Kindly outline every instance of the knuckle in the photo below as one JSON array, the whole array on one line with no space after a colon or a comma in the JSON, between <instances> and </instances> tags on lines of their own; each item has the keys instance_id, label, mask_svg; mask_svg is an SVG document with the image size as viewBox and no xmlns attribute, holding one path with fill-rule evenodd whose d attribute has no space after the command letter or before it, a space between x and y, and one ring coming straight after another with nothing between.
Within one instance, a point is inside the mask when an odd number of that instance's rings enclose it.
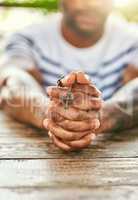
<instances>
[{"instance_id":1,"label":"knuckle","mask_svg":"<svg viewBox=\"0 0 138 200\"><path fill-rule=\"evenodd\" d=\"M96 109L100 109L102 104L101 100L97 98L92 98L91 102L94 108L95 107Z\"/></svg>"},{"instance_id":2,"label":"knuckle","mask_svg":"<svg viewBox=\"0 0 138 200\"><path fill-rule=\"evenodd\" d=\"M65 135L65 139L69 141L75 140L76 138L75 134L72 133L74 132L67 132Z\"/></svg>"}]
</instances>

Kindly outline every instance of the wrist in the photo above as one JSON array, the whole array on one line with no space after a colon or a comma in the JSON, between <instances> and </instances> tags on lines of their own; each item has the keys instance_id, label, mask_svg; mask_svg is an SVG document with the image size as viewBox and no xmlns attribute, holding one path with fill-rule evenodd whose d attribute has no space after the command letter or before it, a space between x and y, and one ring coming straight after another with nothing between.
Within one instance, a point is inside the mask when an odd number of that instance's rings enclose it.
<instances>
[{"instance_id":1,"label":"wrist","mask_svg":"<svg viewBox=\"0 0 138 200\"><path fill-rule=\"evenodd\" d=\"M101 108L100 115L100 120L101 124L100 129L98 129L97 133L113 132L118 131L124 130L125 128L129 128L131 127L131 123L132 121L131 116L130 116L123 110L121 105L120 102L114 101L115 100L110 100L106 102L105 102L102 109Z\"/></svg>"},{"instance_id":2,"label":"wrist","mask_svg":"<svg viewBox=\"0 0 138 200\"><path fill-rule=\"evenodd\" d=\"M98 128L97 133L102 133L110 131L114 126L115 122L115 118L112 117L114 116L110 114L115 112L114 104L109 102L105 102L103 105L102 109L100 111L100 125L101 123L99 130Z\"/></svg>"},{"instance_id":3,"label":"wrist","mask_svg":"<svg viewBox=\"0 0 138 200\"><path fill-rule=\"evenodd\" d=\"M37 128L44 129L43 124L43 122L46 117L46 113L48 106L48 100L46 96L45 95L41 97L41 101L40 98L38 102L34 102L34 100L32 106L30 106L31 120L30 120L32 125L36 126Z\"/></svg>"}]
</instances>

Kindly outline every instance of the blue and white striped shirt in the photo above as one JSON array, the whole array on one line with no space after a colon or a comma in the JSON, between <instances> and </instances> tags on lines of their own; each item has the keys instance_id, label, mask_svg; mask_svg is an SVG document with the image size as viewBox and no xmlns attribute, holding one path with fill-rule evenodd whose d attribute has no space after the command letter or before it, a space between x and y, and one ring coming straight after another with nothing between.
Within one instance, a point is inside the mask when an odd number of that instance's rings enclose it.
<instances>
[{"instance_id":1,"label":"blue and white striped shirt","mask_svg":"<svg viewBox=\"0 0 138 200\"><path fill-rule=\"evenodd\" d=\"M35 66L39 69L43 76L44 81L43 83L46 87L50 85L56 85L57 80L60 76L65 75L72 71L76 70L80 70L86 72L91 78L91 79L102 92L103 94L103 99L106 100L112 97L115 92L122 86L122 75L124 70L128 64L133 64L138 67L138 33L133 29L132 25L128 25L126 22L121 19L110 17L107 21L105 28L105 31L102 38L98 41L96 45L88 48L77 48L68 43L63 37L61 31L61 14L56 14L49 17L41 24L33 25L29 27L24 30L13 35L7 43L5 55L9 62L18 64L18 66L28 69L33 66Z\"/></svg>"}]
</instances>

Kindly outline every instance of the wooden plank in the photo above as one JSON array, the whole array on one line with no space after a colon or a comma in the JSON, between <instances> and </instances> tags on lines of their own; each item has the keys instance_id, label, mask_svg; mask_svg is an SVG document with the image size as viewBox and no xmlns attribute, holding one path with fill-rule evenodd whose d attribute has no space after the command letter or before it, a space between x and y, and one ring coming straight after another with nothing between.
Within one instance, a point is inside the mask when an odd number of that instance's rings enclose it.
<instances>
[{"instance_id":1,"label":"wooden plank","mask_svg":"<svg viewBox=\"0 0 138 200\"><path fill-rule=\"evenodd\" d=\"M11 199L9 200L26 199L34 200L37 199L51 199L60 200L65 199L69 200L84 199L96 200L115 199L137 199L138 193L138 149L137 151L138 142L137 129L119 134L116 134L110 137L107 134L105 137L99 136L95 144L79 153L71 153L67 154L55 149L50 141L44 133L30 127L18 123L1 114L0 119L1 126L0 133L0 158L5 160L0 160L0 199L3 200ZM11 160L16 158L25 158L18 160ZM46 159L36 159L38 158L48 158ZM26 158L32 158L29 160Z\"/></svg>"},{"instance_id":2,"label":"wooden plank","mask_svg":"<svg viewBox=\"0 0 138 200\"><path fill-rule=\"evenodd\" d=\"M26 199L33 200L81 200L103 200L107 199L114 200L137 200L138 192L138 187L126 186L128 187L106 187L84 188L78 189L80 188L60 189L56 189L36 188L32 188L6 189L0 189L0 196L1 200L8 200L6 199L15 200L28 200Z\"/></svg>"},{"instance_id":3,"label":"wooden plank","mask_svg":"<svg viewBox=\"0 0 138 200\"><path fill-rule=\"evenodd\" d=\"M5 188L5 187L10 188L8 187L15 188L32 187L59 188L57 187L63 188L67 187L68 188L72 188L76 187L79 188L83 187L112 186L138 186L138 159L131 158L127 159L121 159L55 159L33 160L6 160L0 161L0 187Z\"/></svg>"},{"instance_id":4,"label":"wooden plank","mask_svg":"<svg viewBox=\"0 0 138 200\"><path fill-rule=\"evenodd\" d=\"M109 133L104 136L100 135L94 143L88 148L80 152L74 153L64 153L56 148L54 146L47 136L47 133L32 128L19 123L12 120L8 117L4 115L0 111L0 159L7 158L72 158L72 156L75 158L104 158L109 157L107 158L114 157L112 158L138 157L138 129L137 129L122 133L110 135Z\"/></svg>"}]
</instances>

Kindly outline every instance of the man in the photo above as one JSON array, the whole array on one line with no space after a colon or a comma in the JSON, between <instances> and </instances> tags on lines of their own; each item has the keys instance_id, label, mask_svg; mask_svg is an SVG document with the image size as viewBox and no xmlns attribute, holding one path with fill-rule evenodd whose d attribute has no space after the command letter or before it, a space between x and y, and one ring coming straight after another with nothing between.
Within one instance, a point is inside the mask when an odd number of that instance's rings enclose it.
<instances>
[{"instance_id":1,"label":"man","mask_svg":"<svg viewBox=\"0 0 138 200\"><path fill-rule=\"evenodd\" d=\"M5 55L1 67L1 73L0 77L1 83L1 104L4 110L17 119L23 122L28 123L40 128L44 128L49 130L49 134L55 144L60 148L64 150L69 150L83 148L89 145L94 136L92 133L97 133L130 128L137 124L138 86L138 81L136 78L138 75L138 40L136 34L128 28L128 25L117 20L113 20L110 16L112 9L112 0L61 0L62 15L55 15L46 22L40 25L34 25L12 36L6 47ZM78 102L78 109L71 106L65 111L63 104L59 104L59 97L63 96L63 89L66 89L76 83L77 79L77 91L86 96L85 107L83 111ZM66 88L56 87L48 89L48 94L53 101L47 107L47 99L44 87L56 85L57 77L69 74L66 78L61 80L62 84ZM94 94L98 90L90 83L83 73L79 72L68 74L73 70L83 71L91 77L92 81L102 93L105 101L101 109L101 101L98 94L95 98ZM55 114L54 119L49 120L45 114L47 109L50 115ZM101 126L96 132L95 129L99 128L97 114L100 108L100 118ZM84 81L87 89L87 94L84 89ZM55 93L58 94L58 98L55 99ZM72 85L68 85L72 79ZM127 98L123 94L127 92ZM95 110L92 113L87 110ZM90 98L88 94L92 94ZM43 100L40 104L40 99ZM122 86L127 83L125 87Z\"/></svg>"}]
</instances>

